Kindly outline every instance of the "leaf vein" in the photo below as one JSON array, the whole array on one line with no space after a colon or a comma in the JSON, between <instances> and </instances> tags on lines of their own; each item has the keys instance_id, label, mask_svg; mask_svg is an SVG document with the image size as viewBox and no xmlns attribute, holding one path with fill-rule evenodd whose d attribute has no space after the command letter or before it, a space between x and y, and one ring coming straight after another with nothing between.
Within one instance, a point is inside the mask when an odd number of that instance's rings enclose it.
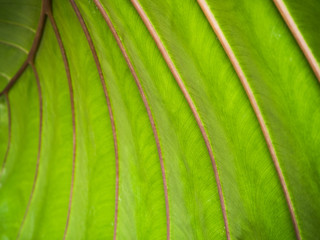
<instances>
[{"instance_id":1,"label":"leaf vein","mask_svg":"<svg viewBox=\"0 0 320 240\"><path fill-rule=\"evenodd\" d=\"M296 216L294 210L293 204L283 175L275 149L272 142L270 134L258 104L256 100L252 90L244 73L232 49L222 31L218 23L205 0L197 0L203 12L222 45L234 68L245 90L254 111L260 125L262 131L269 150L275 167L282 187L289 210L294 227L296 236L298 240L301 240L301 237Z\"/></svg>"},{"instance_id":2,"label":"leaf vein","mask_svg":"<svg viewBox=\"0 0 320 240\"><path fill-rule=\"evenodd\" d=\"M204 140L210 157L213 168L214 173L219 195L220 203L222 211L225 228L226 232L226 236L228 240L230 239L229 229L224 198L220 180L218 171L216 163L213 154L213 149L203 123L196 107L179 73L169 55L157 32L156 31L151 22L138 1L136 0L131 0L131 1L144 23L151 35L159 49L170 70L172 73L191 109Z\"/></svg>"},{"instance_id":3,"label":"leaf vein","mask_svg":"<svg viewBox=\"0 0 320 240\"><path fill-rule=\"evenodd\" d=\"M167 239L170 240L170 215L168 195L168 189L165 170L162 152L158 134L153 116L147 99L139 79L135 70L125 49L121 41L119 36L114 27L109 17L101 4L99 0L94 0L94 1L100 12L104 18L114 37L118 45L133 76L144 104L147 112L152 129L156 144L160 162L163 182L165 198L166 209L167 231Z\"/></svg>"},{"instance_id":4,"label":"leaf vein","mask_svg":"<svg viewBox=\"0 0 320 240\"><path fill-rule=\"evenodd\" d=\"M116 237L118 217L119 194L119 161L118 144L115 124L113 112L111 104L109 95L105 81L104 76L102 72L100 61L99 61L95 47L87 27L81 14L74 0L70 0L71 3L80 23L86 37L88 43L90 47L98 72L99 76L103 89L106 101L112 128L114 146L115 152L116 174L116 179L115 183L116 187L115 194L115 214L114 223L115 221L114 228L114 240Z\"/></svg>"}]
</instances>

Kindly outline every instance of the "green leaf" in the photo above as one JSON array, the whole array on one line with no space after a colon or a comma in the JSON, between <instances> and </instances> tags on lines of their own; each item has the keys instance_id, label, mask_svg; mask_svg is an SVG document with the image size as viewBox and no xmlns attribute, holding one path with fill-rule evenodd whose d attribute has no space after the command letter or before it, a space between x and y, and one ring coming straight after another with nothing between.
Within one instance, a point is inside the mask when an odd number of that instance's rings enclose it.
<instances>
[{"instance_id":1,"label":"green leaf","mask_svg":"<svg viewBox=\"0 0 320 240\"><path fill-rule=\"evenodd\" d=\"M320 5L317 0L308 0L308 5L299 0L271 1L164 0L158 1L136 0L89 0L52 1L48 0L16 0L9 3L3 0L0 12L0 90L0 160L2 165L0 179L0 239L292 239L315 239L319 236L320 206L320 90L317 71L319 64L319 42L316 31L317 15ZM299 36L303 36L305 43L301 43ZM305 5L300 10L296 6Z\"/></svg>"},{"instance_id":2,"label":"green leaf","mask_svg":"<svg viewBox=\"0 0 320 240\"><path fill-rule=\"evenodd\" d=\"M18 0L1 0L0 3L0 75L0 89L2 90L12 76L16 73L28 54L30 48L35 34L40 12L40 5L39 1L33 0L28 0L24 1Z\"/></svg>"},{"instance_id":3,"label":"green leaf","mask_svg":"<svg viewBox=\"0 0 320 240\"><path fill-rule=\"evenodd\" d=\"M285 0L274 0L274 1L293 34L305 55L318 79L320 79L320 51L319 40L320 34L318 30L319 22L320 6L317 2L312 0L302 1L297 1L293 0L289 1Z\"/></svg>"}]
</instances>

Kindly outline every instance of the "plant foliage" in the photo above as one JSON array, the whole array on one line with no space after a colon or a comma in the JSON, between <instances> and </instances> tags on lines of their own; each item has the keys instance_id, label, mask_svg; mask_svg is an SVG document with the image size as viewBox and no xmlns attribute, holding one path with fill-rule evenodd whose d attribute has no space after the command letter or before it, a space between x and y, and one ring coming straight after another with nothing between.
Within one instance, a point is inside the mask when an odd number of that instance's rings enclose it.
<instances>
[{"instance_id":1,"label":"plant foliage","mask_svg":"<svg viewBox=\"0 0 320 240\"><path fill-rule=\"evenodd\" d=\"M226 0L157 0L66 0L0 0L0 167L0 239L193 239L318 239L320 234L320 67L320 2L316 0Z\"/></svg>"}]
</instances>

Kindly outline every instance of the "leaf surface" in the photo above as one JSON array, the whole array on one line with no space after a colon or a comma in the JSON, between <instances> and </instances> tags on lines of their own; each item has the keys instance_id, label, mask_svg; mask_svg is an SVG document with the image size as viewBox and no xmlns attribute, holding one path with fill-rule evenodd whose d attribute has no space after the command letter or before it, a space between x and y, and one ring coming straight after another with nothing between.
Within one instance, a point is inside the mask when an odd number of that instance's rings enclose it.
<instances>
[{"instance_id":1,"label":"leaf surface","mask_svg":"<svg viewBox=\"0 0 320 240\"><path fill-rule=\"evenodd\" d=\"M320 150L320 94L319 83L307 60L275 5L270 1L192 1L100 0L45 1L15 3L16 19L22 29L11 28L0 21L0 43L2 38L11 45L0 44L4 56L1 84L3 90L0 100L0 160L3 167L0 178L0 236L5 239L251 239L316 239L320 222L319 202ZM313 50L317 48L310 43L317 38L303 24L301 32ZM11 44L21 44L28 52L24 55L16 47L13 51ZM319 5L315 0L309 4Z\"/></svg>"}]
</instances>

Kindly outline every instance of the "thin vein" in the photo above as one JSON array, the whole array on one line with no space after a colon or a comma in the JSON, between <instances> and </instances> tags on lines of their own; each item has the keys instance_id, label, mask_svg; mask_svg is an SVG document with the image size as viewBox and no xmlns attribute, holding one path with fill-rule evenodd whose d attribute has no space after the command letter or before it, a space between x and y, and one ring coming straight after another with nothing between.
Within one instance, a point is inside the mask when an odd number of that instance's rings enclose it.
<instances>
[{"instance_id":1,"label":"thin vein","mask_svg":"<svg viewBox=\"0 0 320 240\"><path fill-rule=\"evenodd\" d=\"M168 189L167 185L165 169L164 164L162 152L161 148L158 134L149 104L143 90L142 86L126 51L113 25L109 17L101 4L99 0L93 0L101 13L112 33L123 55L137 86L147 112L152 129L156 144L160 162L164 189L166 209L167 231L167 239L170 239L170 215L168 195Z\"/></svg>"},{"instance_id":2,"label":"thin vein","mask_svg":"<svg viewBox=\"0 0 320 240\"><path fill-rule=\"evenodd\" d=\"M265 139L269 150L281 184L285 197L290 213L291 217L294 227L296 236L298 240L302 240L301 239L300 233L292 201L284 178L275 149L273 145L269 131L264 120L261 112L257 102L251 89L247 79L238 61L220 27L213 14L210 9L205 0L198 0L198 2L214 31L220 41L232 64L247 94L252 106L258 120Z\"/></svg>"},{"instance_id":3,"label":"thin vein","mask_svg":"<svg viewBox=\"0 0 320 240\"><path fill-rule=\"evenodd\" d=\"M0 5L16 5L21 6L21 3L17 2L0 2ZM38 6L33 4L23 4L23 6L26 6L32 8L38 9Z\"/></svg>"},{"instance_id":4,"label":"thin vein","mask_svg":"<svg viewBox=\"0 0 320 240\"><path fill-rule=\"evenodd\" d=\"M9 98L8 93L4 93L7 104L8 123L8 142L6 151L2 165L0 175L0 180L2 176L4 172L4 171L8 156L10 150L11 142L11 134L12 128L11 113L11 109L10 102Z\"/></svg>"},{"instance_id":5,"label":"thin vein","mask_svg":"<svg viewBox=\"0 0 320 240\"><path fill-rule=\"evenodd\" d=\"M12 25L21 27L26 29L30 31L35 33L36 31L36 30L26 25L20 23L7 20L1 19L0 20L1 23L5 23L9 25Z\"/></svg>"},{"instance_id":6,"label":"thin vein","mask_svg":"<svg viewBox=\"0 0 320 240\"><path fill-rule=\"evenodd\" d=\"M0 75L7 79L8 80L10 80L10 77L6 74L2 72L0 72Z\"/></svg>"},{"instance_id":7,"label":"thin vein","mask_svg":"<svg viewBox=\"0 0 320 240\"><path fill-rule=\"evenodd\" d=\"M23 52L23 53L28 54L28 50L18 44L13 43L3 40L0 39L0 43L8 46L13 47Z\"/></svg>"},{"instance_id":8,"label":"thin vein","mask_svg":"<svg viewBox=\"0 0 320 240\"><path fill-rule=\"evenodd\" d=\"M17 239L19 239L26 219L29 212L30 207L34 194L34 193L38 178L40 160L41 152L42 140L42 136L43 116L43 102L41 86L37 70L34 64L35 63L30 63L31 66L35 76L38 90L39 102L39 136L38 149L36 166L34 178L31 192L27 205L23 219L21 223L17 237Z\"/></svg>"},{"instance_id":9,"label":"thin vein","mask_svg":"<svg viewBox=\"0 0 320 240\"><path fill-rule=\"evenodd\" d=\"M204 140L210 157L211 161L218 190L220 203L223 216L224 224L226 232L226 236L228 240L230 239L229 228L226 210L223 193L216 163L214 157L212 147L199 113L180 75L168 53L165 48L158 34L154 28L151 22L138 1L136 0L130 0L138 13L149 31L160 51L162 55L174 77L190 107L195 118Z\"/></svg>"},{"instance_id":10,"label":"thin vein","mask_svg":"<svg viewBox=\"0 0 320 240\"><path fill-rule=\"evenodd\" d=\"M118 216L119 194L119 167L118 146L117 137L115 124L114 117L110 100L103 73L101 67L101 66L96 50L89 32L87 27L81 14L74 0L70 0L71 3L80 23L82 28L84 32L92 53L99 75L103 89L106 101L112 128L113 137L115 153L116 176L115 186L115 212L114 223L115 221L114 228L114 234L113 238L116 239L117 228Z\"/></svg>"},{"instance_id":11,"label":"thin vein","mask_svg":"<svg viewBox=\"0 0 320 240\"><path fill-rule=\"evenodd\" d=\"M72 115L72 119L73 139L73 148L72 169L71 186L69 200L68 210L66 224L63 239L67 238L66 237L69 225L71 210L73 197L74 185L75 174L76 156L76 128L75 113L74 96L74 92L71 77L69 65L64 46L58 29L54 18L52 13L51 4L48 9L47 14L49 18L59 45L60 50L63 60L66 73L68 82L70 98Z\"/></svg>"},{"instance_id":12,"label":"thin vein","mask_svg":"<svg viewBox=\"0 0 320 240\"><path fill-rule=\"evenodd\" d=\"M9 91L20 77L25 70L29 63L33 61L37 52L43 33L43 31L46 19L46 13L49 3L50 0L43 0L42 5L39 21L36 33L30 50L25 61L23 62L21 66L16 73L11 79L4 89L0 92L0 96Z\"/></svg>"},{"instance_id":13,"label":"thin vein","mask_svg":"<svg viewBox=\"0 0 320 240\"><path fill-rule=\"evenodd\" d=\"M320 67L317 62L312 52L304 38L294 20L288 10L285 4L282 0L273 0L275 4L282 16L293 35L308 61L318 80L320 83Z\"/></svg>"}]
</instances>

